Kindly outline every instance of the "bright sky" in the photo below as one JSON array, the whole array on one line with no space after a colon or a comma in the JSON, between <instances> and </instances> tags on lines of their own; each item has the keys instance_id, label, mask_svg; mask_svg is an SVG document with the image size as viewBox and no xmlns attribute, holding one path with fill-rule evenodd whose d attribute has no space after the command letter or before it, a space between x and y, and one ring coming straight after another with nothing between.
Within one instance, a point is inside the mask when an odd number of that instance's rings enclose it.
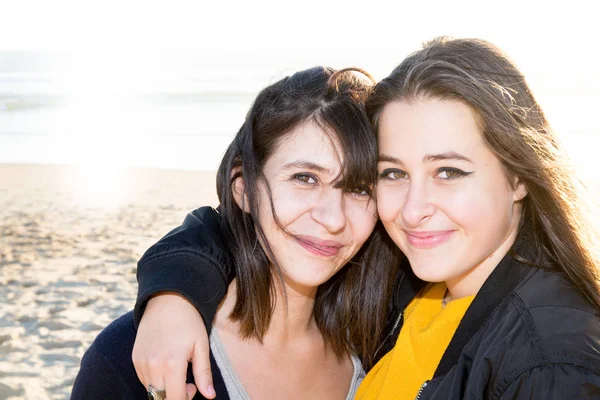
<instances>
[{"instance_id":1,"label":"bright sky","mask_svg":"<svg viewBox=\"0 0 600 400\"><path fill-rule=\"evenodd\" d=\"M264 49L273 50L290 49L295 51L357 56L374 51L388 51L397 62L406 51L414 49L424 40L439 35L483 37L503 47L517 58L522 59L520 51L531 49L576 48L596 53L600 48L598 23L592 1L577 0L565 2L510 0L499 2L469 1L351 1L302 0L294 1L177 1L130 1L0 0L0 49L95 51L161 51L170 50L203 51L207 50L230 51ZM598 61L594 53L581 56L582 61Z\"/></svg>"},{"instance_id":2,"label":"bright sky","mask_svg":"<svg viewBox=\"0 0 600 400\"><path fill-rule=\"evenodd\" d=\"M101 92L115 89L137 91L148 82L143 77L185 71L185 56L196 55L217 60L221 75L258 70L265 77L254 80L263 86L283 73L318 64L336 67L359 66L369 71L378 79L385 77L408 53L419 48L422 42L440 35L459 37L479 37L497 44L513 58L525 74L542 105L558 130L567 131L574 126L589 128L598 135L596 116L600 100L600 26L593 1L504 0L500 2L419 0L355 1L351 0L241 1L172 1L0 0L0 51L21 50L74 55L83 68L73 68L62 74L59 84L76 96L90 89ZM588 146L580 158L590 165L595 159Z\"/></svg>"},{"instance_id":3,"label":"bright sky","mask_svg":"<svg viewBox=\"0 0 600 400\"><path fill-rule=\"evenodd\" d=\"M437 0L419 1L390 0L386 1L320 0L189 1L85 0L0 0L0 50L26 50L40 52L70 52L85 66L87 76L94 76L93 82L86 82L103 90L110 82L127 90L129 85L145 85L144 75L155 76L185 70L185 55L213 55L224 75L231 73L224 65L231 63L233 73L238 74L245 68L264 74L263 86L283 73L318 64L342 67L353 65L363 67L380 80L410 52L417 49L422 42L440 35L484 38L500 46L514 59L525 74L543 105L548 93L556 96L560 90L586 93L585 103L600 102L600 79L598 75L600 60L600 26L593 1L574 0L558 2L539 0L508 0L493 2L464 0L444 1ZM71 67L61 83L66 87L87 84ZM560 110L566 107L555 98L549 108ZM589 118L589 123L595 125L595 119L586 112L576 118ZM152 62L147 62L149 53L153 54ZM174 52L184 57L169 57ZM120 61L116 70L114 59Z\"/></svg>"},{"instance_id":4,"label":"bright sky","mask_svg":"<svg viewBox=\"0 0 600 400\"><path fill-rule=\"evenodd\" d=\"M498 45L515 59L540 97L544 95L540 90L563 88L579 90L600 89L597 73L600 62L600 26L592 1L573 0L560 2L540 0L508 0L493 2L464 0L390 1L316 0L277 1L265 0L195 1L53 0L0 0L0 50L22 50L87 54L106 77L107 65L98 60L123 59L122 67L141 64L134 75L150 73L165 66L143 62L142 53L214 54L223 60L264 71L265 76L273 77L285 70L294 70L319 63L339 67L355 65L365 68L378 79L382 78L410 52L418 48L422 42L440 35L484 38Z\"/></svg>"},{"instance_id":5,"label":"bright sky","mask_svg":"<svg viewBox=\"0 0 600 400\"><path fill-rule=\"evenodd\" d=\"M593 87L600 88L596 73L600 59L600 30L593 1L572 0L567 2L536 0L506 0L499 2L460 0L396 1L310 0L284 1L259 0L251 1L166 1L0 0L0 50L63 51L111 55L145 53L183 52L190 53L224 53L233 59L244 57L249 65L266 65L276 71L319 63L337 66L360 65L379 78L383 77L409 52L416 49L424 41L439 35L482 37L497 44L516 60L525 73L546 81L543 86ZM265 59L264 52L271 52L273 58Z\"/></svg>"}]
</instances>

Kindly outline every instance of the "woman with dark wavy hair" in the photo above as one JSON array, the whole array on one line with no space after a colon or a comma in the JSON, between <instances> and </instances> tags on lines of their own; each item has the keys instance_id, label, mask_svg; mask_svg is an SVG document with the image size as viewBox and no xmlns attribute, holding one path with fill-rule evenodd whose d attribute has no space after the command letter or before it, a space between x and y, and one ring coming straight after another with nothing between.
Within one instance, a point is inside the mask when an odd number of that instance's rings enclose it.
<instances>
[{"instance_id":1,"label":"woman with dark wavy hair","mask_svg":"<svg viewBox=\"0 0 600 400\"><path fill-rule=\"evenodd\" d=\"M219 271L231 268L235 275L217 312L210 338L211 365L219 398L303 398L352 399L364 373L359 357L369 360L376 343L368 338L386 316L386 306L378 301L384 287L378 284L389 273L366 265L359 250L370 236L377 221L375 201L372 197L377 159L376 140L366 115L364 104L373 82L360 70L340 70L318 67L293 74L260 91L244 123L223 157L217 176L217 190L220 202L219 212L207 207L199 212L204 224L222 232L222 241L211 243L214 255L232 250L233 259L206 256ZM127 399L147 397L164 398L163 389L169 389L169 400L179 396L169 383L143 372L138 380L131 357L136 331L132 312L114 322L101 333L84 356L72 393L74 399ZM187 276L178 275L162 279L163 291L190 284ZM193 251L178 253L193 260ZM183 381L187 363L178 372ZM162 239L164 243L170 240L171 234ZM206 296L216 296L208 289Z\"/></svg>"},{"instance_id":2,"label":"woman with dark wavy hair","mask_svg":"<svg viewBox=\"0 0 600 400\"><path fill-rule=\"evenodd\" d=\"M367 103L367 111L378 138L377 207L382 226L375 227L375 238L383 227L396 246L389 247L383 236L363 253L377 264L373 267L387 271L386 259L393 263L388 280L381 279L382 295L379 301L389 307L387 326L371 335L379 346L364 364L370 370L357 393L359 399L575 399L600 398L600 307L598 237L591 229L580 201L580 190L564 152L519 69L498 48L480 39L436 39L405 59L387 78L377 84ZM223 235L216 230L201 230L197 221L178 227L176 238L164 239L147 252L139 263L140 294L136 308L140 316L147 302L134 358L140 373L184 385L162 361L170 360L179 365L193 359L197 384L204 393L211 382L206 358L204 328L197 308L209 326L219 297L200 296L198 287L215 295L230 272L217 270L201 257L185 259L180 252L208 254L207 237L217 238ZM161 285L159 278L164 272L180 275L183 268L195 277L193 287ZM170 344L167 334L175 323L182 327L183 342ZM154 296L165 291L178 292L194 305L174 295ZM395 285L390 293L386 288L390 281ZM174 315L174 320L167 323L165 315ZM219 257L232 258L231 254L219 253Z\"/></svg>"}]
</instances>

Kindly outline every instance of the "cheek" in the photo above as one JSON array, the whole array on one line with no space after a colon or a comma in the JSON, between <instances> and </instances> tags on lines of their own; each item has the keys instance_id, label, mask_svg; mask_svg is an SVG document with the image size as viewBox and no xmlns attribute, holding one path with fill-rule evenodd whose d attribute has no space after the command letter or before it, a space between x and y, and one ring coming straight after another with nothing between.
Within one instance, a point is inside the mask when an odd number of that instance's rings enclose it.
<instances>
[{"instance_id":1,"label":"cheek","mask_svg":"<svg viewBox=\"0 0 600 400\"><path fill-rule=\"evenodd\" d=\"M315 201L314 196L316 194L310 191L291 190L284 185L281 185L277 187L272 187L272 191L273 207L280 222L284 227L293 222L301 215L306 212ZM269 200L267 196L263 196L261 199L261 209L271 214L271 208Z\"/></svg>"},{"instance_id":2,"label":"cheek","mask_svg":"<svg viewBox=\"0 0 600 400\"><path fill-rule=\"evenodd\" d=\"M357 244L362 245L368 238L372 232L377 221L376 203L372 200L370 202L362 201L350 200L346 202L346 216L351 227L354 240Z\"/></svg>"},{"instance_id":3,"label":"cheek","mask_svg":"<svg viewBox=\"0 0 600 400\"><path fill-rule=\"evenodd\" d=\"M458 225L471 235L479 235L488 236L493 234L500 229L506 213L506 194L492 188L485 188L479 187L457 193L448 193L444 196L443 207L444 214L450 218L452 222Z\"/></svg>"},{"instance_id":4,"label":"cheek","mask_svg":"<svg viewBox=\"0 0 600 400\"><path fill-rule=\"evenodd\" d=\"M394 221L401 210L402 204L402 193L396 188L395 188L380 184L377 187L377 210L379 217L384 223Z\"/></svg>"}]
</instances>

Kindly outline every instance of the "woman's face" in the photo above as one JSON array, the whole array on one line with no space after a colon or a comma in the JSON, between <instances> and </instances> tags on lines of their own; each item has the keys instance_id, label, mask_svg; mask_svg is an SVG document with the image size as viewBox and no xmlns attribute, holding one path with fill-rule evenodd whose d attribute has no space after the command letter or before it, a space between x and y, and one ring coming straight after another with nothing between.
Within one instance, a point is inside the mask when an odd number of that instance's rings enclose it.
<instances>
[{"instance_id":1,"label":"woman's face","mask_svg":"<svg viewBox=\"0 0 600 400\"><path fill-rule=\"evenodd\" d=\"M349 193L335 187L340 174L343 157L336 142L326 135L321 128L312 123L307 123L283 137L264 166L264 173L271 190L273 207L281 227L275 221L267 192L263 184L260 188L260 224L280 266L287 284L312 290L329 279L353 257L372 232L377 219L375 203L366 192Z\"/></svg>"},{"instance_id":2,"label":"woman's face","mask_svg":"<svg viewBox=\"0 0 600 400\"><path fill-rule=\"evenodd\" d=\"M378 134L379 148L377 199L379 216L392 239L407 256L414 272L420 279L432 282L445 281L453 295L474 295L497 264L507 252L515 240L521 209L517 202L527 195L523 185L510 183L500 162L485 144L474 114L468 106L457 100L418 99L410 102L396 101L385 106L381 115Z\"/></svg>"}]
</instances>

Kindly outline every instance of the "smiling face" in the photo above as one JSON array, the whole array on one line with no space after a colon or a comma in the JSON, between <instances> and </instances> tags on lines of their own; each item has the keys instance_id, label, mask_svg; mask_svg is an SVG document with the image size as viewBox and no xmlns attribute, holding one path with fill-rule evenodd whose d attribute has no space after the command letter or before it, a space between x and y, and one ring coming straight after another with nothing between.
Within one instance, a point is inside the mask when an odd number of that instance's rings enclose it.
<instances>
[{"instance_id":1,"label":"smiling face","mask_svg":"<svg viewBox=\"0 0 600 400\"><path fill-rule=\"evenodd\" d=\"M456 100L444 100L425 98L408 102L398 101L387 104L380 115L378 138L380 158L378 165L379 180L377 188L378 212L387 232L407 257L414 272L420 279L431 282L446 282L453 298L475 294L498 263L508 251L516 238L521 211L518 201L527 194L521 184L512 185L499 160L487 147L474 114L468 106Z\"/></svg>"},{"instance_id":2,"label":"smiling face","mask_svg":"<svg viewBox=\"0 0 600 400\"><path fill-rule=\"evenodd\" d=\"M354 256L371 233L376 222L376 206L367 189L359 188L353 192L347 192L337 186L341 169L339 149L337 143L314 123L306 123L282 138L265 164L263 171L271 190L270 200L265 186L261 184L259 200L259 221L288 286L312 290L329 279ZM275 222L271 207L272 203L280 225Z\"/></svg>"}]
</instances>

